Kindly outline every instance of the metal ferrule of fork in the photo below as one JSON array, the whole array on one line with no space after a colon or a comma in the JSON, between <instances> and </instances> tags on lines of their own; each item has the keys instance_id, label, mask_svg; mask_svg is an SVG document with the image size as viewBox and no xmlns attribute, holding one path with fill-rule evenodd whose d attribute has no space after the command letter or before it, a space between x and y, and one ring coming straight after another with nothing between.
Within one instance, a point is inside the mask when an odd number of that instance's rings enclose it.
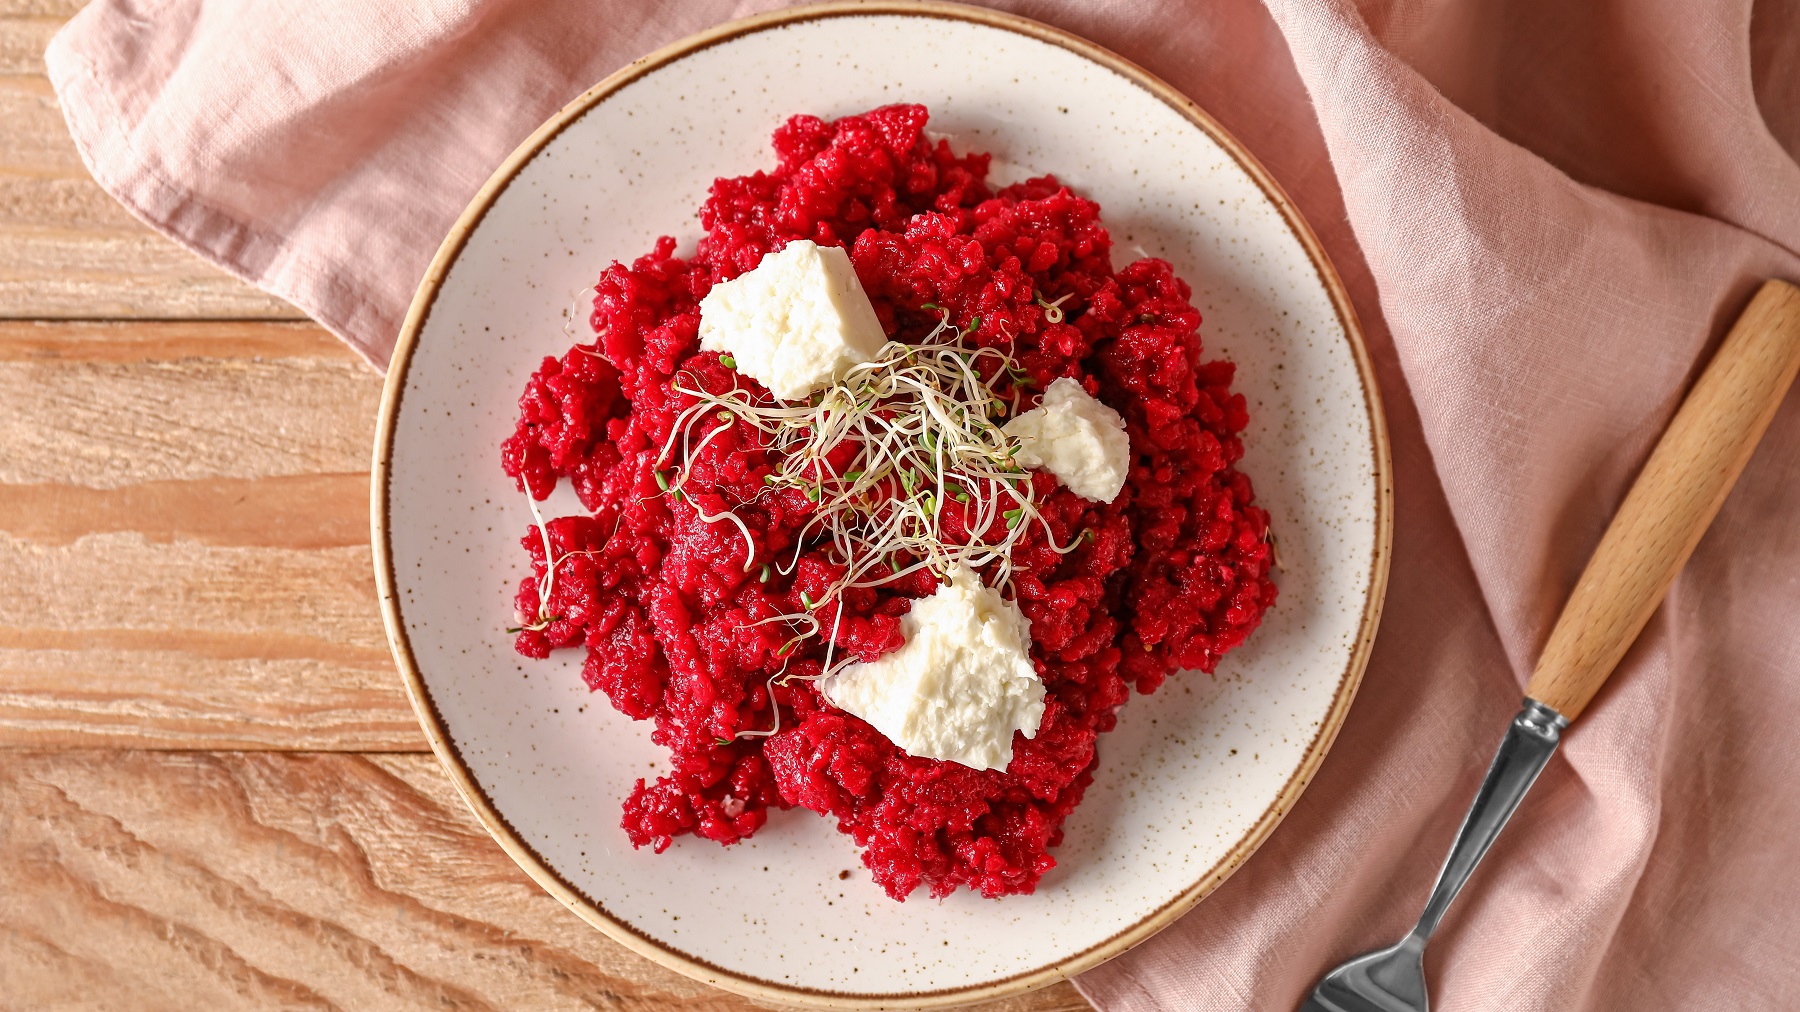
<instances>
[{"instance_id":1,"label":"metal ferrule of fork","mask_svg":"<svg viewBox=\"0 0 1800 1012\"><path fill-rule=\"evenodd\" d=\"M1423 911L1409 938L1417 938L1420 945L1434 932L1447 910L1559 745L1562 730L1568 726L1568 720L1551 707L1527 697L1519 714L1514 718L1495 755L1479 791L1464 820Z\"/></svg>"}]
</instances>

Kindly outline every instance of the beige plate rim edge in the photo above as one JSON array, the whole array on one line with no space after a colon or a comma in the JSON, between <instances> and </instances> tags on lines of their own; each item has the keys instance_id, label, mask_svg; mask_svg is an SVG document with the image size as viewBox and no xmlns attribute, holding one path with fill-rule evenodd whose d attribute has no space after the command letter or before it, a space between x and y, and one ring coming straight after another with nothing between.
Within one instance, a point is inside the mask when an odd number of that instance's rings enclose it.
<instances>
[{"instance_id":1,"label":"beige plate rim edge","mask_svg":"<svg viewBox=\"0 0 1800 1012\"><path fill-rule=\"evenodd\" d=\"M1380 621L1391 554L1392 500L1391 455L1382 401L1361 328L1344 285L1313 231L1275 180L1241 144L1197 104L1139 66L1083 38L1021 16L939 0L837 0L745 17L697 33L635 60L574 99L518 146L483 186L457 220L432 260L404 319L382 392L372 461L371 520L375 576L387 638L414 710L431 746L467 804L505 852L545 890L594 927L635 952L687 976L751 998L821 1008L940 1008L1008 997L1044 987L1091 968L1135 946L1182 916L1241 866L1269 836L1304 791L1332 745L1358 689ZM1352 349L1370 422L1376 492L1376 533L1371 578L1356 642L1326 717L1300 764L1276 798L1226 856L1186 890L1132 926L1068 958L982 984L913 993L857 993L796 987L735 973L647 937L568 883L524 842L478 784L445 729L414 658L395 591L388 519L388 490L394 431L412 357L440 286L470 236L519 171L570 124L625 85L670 62L737 37L801 21L856 15L897 15L960 20L1010 31L1073 51L1144 88L1210 136L1252 177L1302 244L1328 292Z\"/></svg>"}]
</instances>

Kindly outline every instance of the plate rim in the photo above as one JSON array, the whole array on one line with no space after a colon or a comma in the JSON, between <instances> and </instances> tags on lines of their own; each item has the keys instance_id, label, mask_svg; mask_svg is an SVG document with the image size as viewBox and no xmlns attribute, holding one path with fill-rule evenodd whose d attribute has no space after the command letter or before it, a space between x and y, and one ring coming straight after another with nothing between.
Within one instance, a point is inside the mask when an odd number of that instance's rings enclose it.
<instances>
[{"instance_id":1,"label":"plate rim","mask_svg":"<svg viewBox=\"0 0 1800 1012\"><path fill-rule=\"evenodd\" d=\"M1136 64L1077 35L1019 15L942 0L831 0L742 17L690 35L629 63L570 101L513 150L460 214L431 261L404 318L383 387L372 455L370 508L374 571L386 636L413 709L436 757L489 835L541 887L592 926L633 951L686 976L752 998L820 1008L937 1008L1015 996L1072 977L1132 948L1175 921L1213 891L1262 845L1302 794L1335 741L1360 684L1381 617L1391 557L1392 499L1391 454L1382 398L1364 336L1346 287L1312 229L1279 184L1244 146L1197 103ZM1376 528L1369 584L1356 639L1330 707L1300 763L1276 797L1226 855L1186 889L1132 925L1076 954L994 980L951 988L906 992L854 992L801 987L731 971L646 935L563 878L515 830L474 777L442 721L412 651L395 586L388 513L393 439L411 363L442 282L492 205L520 171L570 124L626 85L667 64L735 38L799 22L841 17L894 15L963 21L1009 31L1068 50L1116 73L1149 92L1211 138L1251 177L1301 244L1331 300L1352 352L1370 425Z\"/></svg>"}]
</instances>

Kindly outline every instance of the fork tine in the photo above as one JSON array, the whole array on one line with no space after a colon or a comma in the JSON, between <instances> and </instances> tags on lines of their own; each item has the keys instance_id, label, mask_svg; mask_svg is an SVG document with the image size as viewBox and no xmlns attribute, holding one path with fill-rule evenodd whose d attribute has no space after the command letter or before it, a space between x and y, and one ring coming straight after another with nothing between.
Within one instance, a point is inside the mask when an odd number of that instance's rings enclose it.
<instances>
[{"instance_id":1,"label":"fork tine","mask_svg":"<svg viewBox=\"0 0 1800 1012\"><path fill-rule=\"evenodd\" d=\"M1300 1007L1299 1012L1389 1012L1381 1006L1351 991L1336 988L1329 996L1323 993L1326 989L1326 984L1320 984Z\"/></svg>"}]
</instances>

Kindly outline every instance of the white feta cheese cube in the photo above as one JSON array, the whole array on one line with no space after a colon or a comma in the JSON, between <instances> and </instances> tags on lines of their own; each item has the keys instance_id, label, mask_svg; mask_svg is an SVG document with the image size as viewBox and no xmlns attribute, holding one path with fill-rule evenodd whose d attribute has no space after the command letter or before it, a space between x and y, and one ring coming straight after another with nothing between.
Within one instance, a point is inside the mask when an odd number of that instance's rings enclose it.
<instances>
[{"instance_id":1,"label":"white feta cheese cube","mask_svg":"<svg viewBox=\"0 0 1800 1012\"><path fill-rule=\"evenodd\" d=\"M1015 417L1004 425L1002 430L1021 443L1014 459L1027 468L1045 468L1076 495L1091 501L1112 502L1122 489L1130 466L1130 446L1124 423L1117 412L1092 396L1076 381L1065 377L1054 380L1043 394L1040 406Z\"/></svg>"},{"instance_id":2,"label":"white feta cheese cube","mask_svg":"<svg viewBox=\"0 0 1800 1012\"><path fill-rule=\"evenodd\" d=\"M872 359L887 338L844 248L819 246L809 240L796 240L766 255L755 269L714 287L701 302L700 348L728 353L735 359L737 371L759 381L781 400L798 400L838 378L852 365Z\"/></svg>"},{"instance_id":3,"label":"white feta cheese cube","mask_svg":"<svg viewBox=\"0 0 1800 1012\"><path fill-rule=\"evenodd\" d=\"M832 704L867 721L910 755L954 762L976 769L1004 770L1011 761L1014 731L1035 738L1044 712L1044 688L1029 657L1030 624L1016 603L1007 600L964 567L949 572L949 582L928 597L916 600L901 621L905 645L871 663L853 664L820 683L821 694Z\"/></svg>"}]
</instances>

